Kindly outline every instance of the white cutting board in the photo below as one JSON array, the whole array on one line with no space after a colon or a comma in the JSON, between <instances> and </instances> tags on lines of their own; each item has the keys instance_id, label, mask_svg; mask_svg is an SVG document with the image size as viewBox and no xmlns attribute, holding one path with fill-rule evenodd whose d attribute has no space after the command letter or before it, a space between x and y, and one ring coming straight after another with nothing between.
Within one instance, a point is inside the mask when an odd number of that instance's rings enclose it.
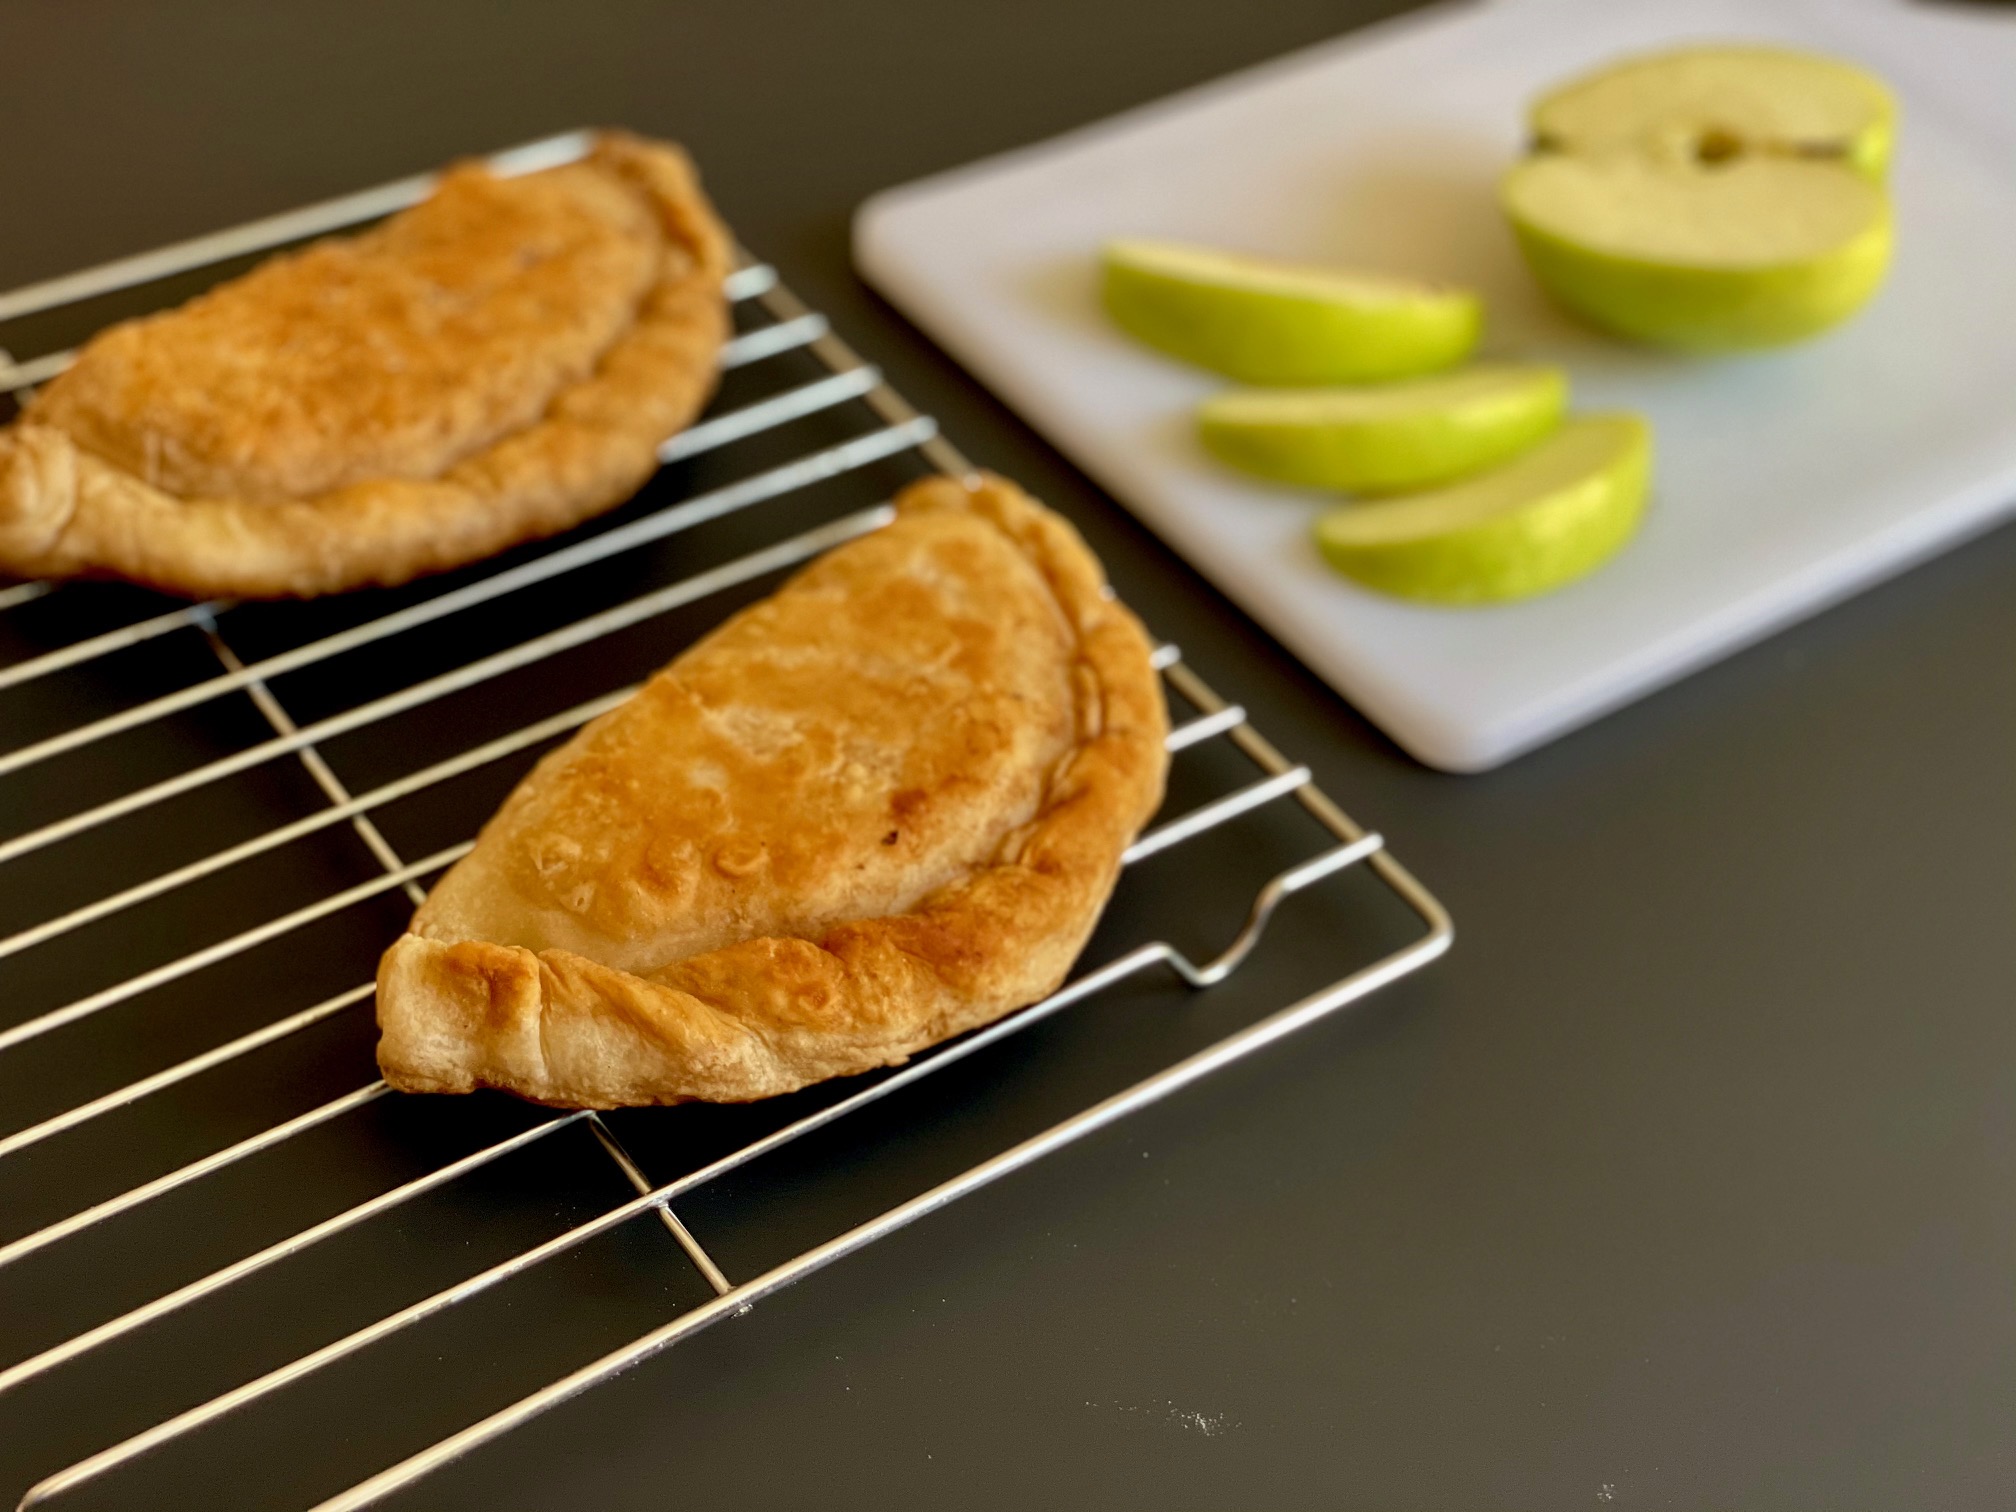
<instances>
[{"instance_id":1,"label":"white cutting board","mask_svg":"<svg viewBox=\"0 0 2016 1512\"><path fill-rule=\"evenodd\" d=\"M1040 145L875 196L856 216L855 259L872 283L1410 752L1449 771L1488 769L1980 529L2016 506L2016 22L1987 10L1868 0L1629 0L1505 0L1431 10L1346 37ZM1319 499L1243 480L1218 468L1192 441L1187 415L1219 382L1128 343L1096 308L1095 256L1102 240L1121 235L1186 239L1290 257L1417 271L1481 287L1490 307L1486 352L1565 362L1583 409L1634 408L1651 416L1660 448L1654 504L1641 536L1600 573L1547 599L1459 611L1407 605L1360 589L1325 570L1308 539ZM1523 105L1543 87L1620 53L1686 39L1776 39L1859 59L1895 84L1906 111L1894 174L1901 242L1889 286L1855 322L1815 342L1776 354L1704 360L1639 351L1581 330L1549 308L1531 285L1495 209L1493 183L1521 146Z\"/></svg>"}]
</instances>

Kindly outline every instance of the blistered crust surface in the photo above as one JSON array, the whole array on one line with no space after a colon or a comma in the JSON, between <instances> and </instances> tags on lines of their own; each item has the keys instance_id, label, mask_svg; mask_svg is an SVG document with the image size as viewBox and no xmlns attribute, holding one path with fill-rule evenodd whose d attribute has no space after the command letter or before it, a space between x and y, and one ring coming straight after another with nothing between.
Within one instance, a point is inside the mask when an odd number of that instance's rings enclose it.
<instances>
[{"instance_id":1,"label":"blistered crust surface","mask_svg":"<svg viewBox=\"0 0 2016 1512\"><path fill-rule=\"evenodd\" d=\"M118 575L190 595L304 596L435 572L566 527L625 498L654 470L656 446L689 421L710 392L727 321L722 284L730 265L729 243L677 148L606 133L582 162L506 180L473 165L450 170L430 199L369 232L282 256L178 309L103 331L0 437L0 570L27 576Z\"/></svg>"},{"instance_id":2,"label":"blistered crust surface","mask_svg":"<svg viewBox=\"0 0 2016 1512\"><path fill-rule=\"evenodd\" d=\"M457 1092L486 1084L570 1107L750 1099L884 1064L1052 991L1077 955L1117 877L1121 852L1161 800L1167 719L1145 632L1106 590L1097 563L1067 525L1002 481L935 479L906 490L893 525L833 553L696 646L529 774L386 956L380 972L381 1067L396 1087Z\"/></svg>"}]
</instances>

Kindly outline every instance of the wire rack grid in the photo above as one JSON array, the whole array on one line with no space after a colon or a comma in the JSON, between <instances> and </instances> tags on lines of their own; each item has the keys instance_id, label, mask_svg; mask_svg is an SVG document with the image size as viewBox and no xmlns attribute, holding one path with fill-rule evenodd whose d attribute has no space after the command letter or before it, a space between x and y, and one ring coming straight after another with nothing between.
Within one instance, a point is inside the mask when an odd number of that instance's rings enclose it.
<instances>
[{"instance_id":1,"label":"wire rack grid","mask_svg":"<svg viewBox=\"0 0 2016 1512\"><path fill-rule=\"evenodd\" d=\"M474 1272L442 1265L438 1243L408 1265L445 1283L191 1400L179 1380L110 1411L84 1386L41 1406L20 1461L34 1477L19 1506L65 1505L134 1479L140 1505L167 1504L147 1468L263 1404L639 1221L661 1225L706 1288L662 1321L352 1484L314 1503L320 1512L362 1507L861 1247L1371 993L1447 950L1450 919L1401 865L1164 643L1156 656L1173 705L1171 750L1209 770L1172 781L1170 806L1126 854L1127 876L1088 957L1104 958L1048 999L886 1072L735 1113L684 1108L617 1115L532 1109L503 1099L400 1099L366 1078L374 955L429 880L468 851L474 825L540 753L622 699L684 640L821 551L886 524L891 480L970 464L761 263L746 259L729 283L739 322L714 408L661 449L664 470L628 508L567 536L406 590L297 605L176 604L113 585L0 587L0 1114L0 1236L0 1330L17 1353L0 1367L0 1441L10 1406L165 1329L214 1343L236 1324L216 1309L355 1235L489 1180L467 1203L512 1205L512 1162L566 1146L565 1166L600 1160L622 1185L584 1197L555 1231L514 1239ZM706 1198L774 1154L948 1072L1084 1003L1159 976L1204 989L1241 969L1287 898L1368 874L1411 921L1393 942L1226 1034L1212 1030L1180 1056L752 1273L705 1247L673 1203ZM214 280L237 260L391 213L428 191L423 175L0 296L0 323L60 320L87 334L108 299L162 300L179 279ZM1151 857L1218 844L1209 874L1265 863L1222 950L1200 961L1151 925L1203 876L1136 883ZM256 1247L221 1254L177 1203L285 1208ZM370 1114L425 1103L427 1122L392 1127L396 1180L331 1138ZM27 361L0 355L0 389L20 400L70 360L61 340ZM578 132L497 155L499 172L525 172L579 155ZM162 1213L186 1254L140 1261L126 1226ZM311 1180L255 1175L283 1153L313 1148ZM1284 801L1298 813L1294 855L1276 855ZM98 1274L114 1312L79 1314ZM9 1297L10 1275L29 1275L24 1301Z\"/></svg>"}]
</instances>

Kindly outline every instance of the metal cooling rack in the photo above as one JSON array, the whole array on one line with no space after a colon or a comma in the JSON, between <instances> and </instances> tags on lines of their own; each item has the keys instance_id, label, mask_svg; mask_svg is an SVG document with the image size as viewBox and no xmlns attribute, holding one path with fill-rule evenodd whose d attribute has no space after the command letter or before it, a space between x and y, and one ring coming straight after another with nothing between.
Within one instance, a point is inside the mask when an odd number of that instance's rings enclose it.
<instances>
[{"instance_id":1,"label":"metal cooling rack","mask_svg":"<svg viewBox=\"0 0 2016 1512\"><path fill-rule=\"evenodd\" d=\"M540 752L622 699L679 644L797 564L887 522L893 484L928 470L965 473L970 464L762 264L748 261L730 280L739 322L714 410L660 450L666 468L628 508L565 537L410 589L297 605L179 604L109 585L0 585L0 927L0 1079L0 1169L32 1162L38 1191L73 1192L68 1210L14 1210L0 1183L0 1316L35 1343L0 1367L0 1441L17 1400L188 1315L230 1301L315 1251L584 1132L633 1196L600 1202L548 1235L191 1405L150 1406L137 1429L72 1405L67 1432L118 1440L71 1463L32 1450L24 1509L67 1502L130 1466L151 1506L158 1453L638 1219L662 1224L711 1291L646 1332L317 1504L321 1512L362 1507L851 1252L1369 994L1441 954L1453 938L1447 915L1402 866L1164 644L1157 659L1177 716L1169 746L1209 770L1172 784L1171 809L1125 855L1129 874L1089 955L1104 959L1050 998L902 1066L748 1111L713 1158L668 1178L625 1147L727 1112L555 1113L497 1099L399 1099L365 1079L374 956L431 878L468 851L470 830ZM1410 928L1328 982L882 1211L737 1281L672 1204L1096 997L1159 975L1204 989L1241 969L1285 899L1356 869L1403 904ZM417 177L0 296L0 322L90 318L92 301L223 271L232 260L390 213L427 192ZM1140 862L1186 846L1215 877L1238 872L1202 851L1268 853L1237 827L1267 822L1278 841L1283 803L1299 810L1299 854L1262 877L1228 947L1201 962L1151 932L1197 884L1136 881ZM316 1179L252 1188L289 1211L281 1236L219 1260L199 1217L169 1225L186 1242L194 1277L111 1242L137 1216L163 1212L312 1143ZM405 1164L394 1181L335 1138L373 1104L422 1106L429 1139L390 1139ZM63 349L0 366L0 388L19 399L69 360ZM578 155L579 133L499 155L500 171L526 171ZM10 1275L41 1266L49 1321L5 1292ZM114 1315L77 1327L74 1291L109 1293ZM228 1318L208 1325L206 1341L234 1338ZM474 1209L510 1206L493 1184ZM111 1257L72 1258L96 1239Z\"/></svg>"}]
</instances>

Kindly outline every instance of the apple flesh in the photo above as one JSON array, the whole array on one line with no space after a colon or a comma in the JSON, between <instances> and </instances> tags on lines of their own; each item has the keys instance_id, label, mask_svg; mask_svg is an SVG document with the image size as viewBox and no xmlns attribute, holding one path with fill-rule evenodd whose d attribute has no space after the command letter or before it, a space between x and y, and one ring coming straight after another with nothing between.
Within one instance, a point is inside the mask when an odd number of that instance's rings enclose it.
<instances>
[{"instance_id":1,"label":"apple flesh","mask_svg":"<svg viewBox=\"0 0 2016 1512\"><path fill-rule=\"evenodd\" d=\"M1595 156L1618 151L1712 163L1750 152L1843 164L1879 184L1887 172L1895 137L1897 105L1887 85L1866 71L1827 57L1767 46L1712 46L1682 48L1626 59L1548 93L1532 108L1530 122L1536 151Z\"/></svg>"},{"instance_id":2,"label":"apple flesh","mask_svg":"<svg viewBox=\"0 0 2016 1512\"><path fill-rule=\"evenodd\" d=\"M1691 49L1625 64L1551 94L1533 112L1535 153L1513 169L1503 185L1503 204L1533 273L1558 302L1601 327L1634 339L1704 352L1770 346L1803 339L1837 324L1865 304L1882 284L1892 252L1894 222L1881 180L1894 134L1895 109L1881 83L1841 63L1766 49Z\"/></svg>"},{"instance_id":3,"label":"apple flesh","mask_svg":"<svg viewBox=\"0 0 2016 1512\"><path fill-rule=\"evenodd\" d=\"M1615 414L1572 418L1549 439L1498 470L1441 489L1377 502L1342 506L1322 515L1315 528L1317 547L1336 570L1362 584L1393 595L1442 604L1478 604L1526 598L1552 591L1580 578L1612 556L1635 532L1642 517L1651 471L1651 431L1637 415Z\"/></svg>"},{"instance_id":4,"label":"apple flesh","mask_svg":"<svg viewBox=\"0 0 2016 1512\"><path fill-rule=\"evenodd\" d=\"M1366 494L1389 493L1439 485L1506 461L1543 438L1559 424L1568 396L1567 376L1558 368L1544 365L1480 364L1455 373L1370 387L1233 391L1205 401L1196 414L1200 441L1220 459L1257 476L1298 485Z\"/></svg>"},{"instance_id":5,"label":"apple flesh","mask_svg":"<svg viewBox=\"0 0 2016 1512\"><path fill-rule=\"evenodd\" d=\"M1103 301L1110 315L1125 331L1168 354L1251 384L1302 385L1379 381L1433 372L1457 364L1473 350L1481 330L1482 306L1475 294L1422 280L1285 263L1174 243L1136 240L1109 243L1103 255Z\"/></svg>"}]
</instances>

